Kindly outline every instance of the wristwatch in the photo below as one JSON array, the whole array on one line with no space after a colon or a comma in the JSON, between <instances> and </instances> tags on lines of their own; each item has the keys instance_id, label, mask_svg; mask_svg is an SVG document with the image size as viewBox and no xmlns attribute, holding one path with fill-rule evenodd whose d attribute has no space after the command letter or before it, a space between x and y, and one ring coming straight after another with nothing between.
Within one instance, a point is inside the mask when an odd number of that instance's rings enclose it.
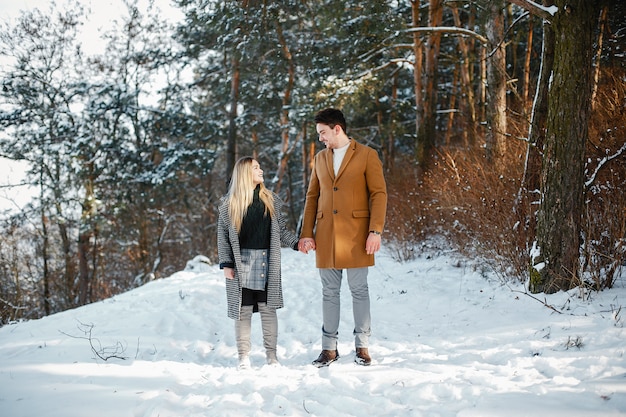
<instances>
[{"instance_id":1,"label":"wristwatch","mask_svg":"<svg viewBox=\"0 0 626 417\"><path fill-rule=\"evenodd\" d=\"M372 233L377 235L381 235L381 232L379 232L374 230L370 230L369 233Z\"/></svg>"}]
</instances>

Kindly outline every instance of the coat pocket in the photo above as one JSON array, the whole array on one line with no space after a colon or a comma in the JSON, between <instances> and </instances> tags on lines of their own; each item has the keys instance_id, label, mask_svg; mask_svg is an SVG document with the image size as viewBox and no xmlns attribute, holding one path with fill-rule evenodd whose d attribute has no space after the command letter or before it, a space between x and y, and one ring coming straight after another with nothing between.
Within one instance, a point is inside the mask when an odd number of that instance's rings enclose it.
<instances>
[{"instance_id":1,"label":"coat pocket","mask_svg":"<svg viewBox=\"0 0 626 417\"><path fill-rule=\"evenodd\" d=\"M370 217L370 213L369 210L354 210L352 213L353 217L356 218Z\"/></svg>"}]
</instances>

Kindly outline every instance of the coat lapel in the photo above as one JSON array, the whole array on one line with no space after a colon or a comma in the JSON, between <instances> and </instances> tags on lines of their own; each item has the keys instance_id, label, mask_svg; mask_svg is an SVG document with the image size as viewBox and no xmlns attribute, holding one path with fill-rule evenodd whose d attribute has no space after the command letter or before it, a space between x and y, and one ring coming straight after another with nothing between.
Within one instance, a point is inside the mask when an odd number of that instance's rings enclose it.
<instances>
[{"instance_id":1,"label":"coat lapel","mask_svg":"<svg viewBox=\"0 0 626 417\"><path fill-rule=\"evenodd\" d=\"M350 160L354 154L355 152L356 144L354 140L350 140L350 145L347 150L340 167L337 177L338 178L341 176ZM331 167L332 165L332 156L331 158ZM332 170L333 172L334 174L334 170Z\"/></svg>"},{"instance_id":2,"label":"coat lapel","mask_svg":"<svg viewBox=\"0 0 626 417\"><path fill-rule=\"evenodd\" d=\"M328 171L330 177L334 182L335 178L335 177L333 165L333 153L331 149L327 149L326 151L325 159L326 167Z\"/></svg>"}]
</instances>

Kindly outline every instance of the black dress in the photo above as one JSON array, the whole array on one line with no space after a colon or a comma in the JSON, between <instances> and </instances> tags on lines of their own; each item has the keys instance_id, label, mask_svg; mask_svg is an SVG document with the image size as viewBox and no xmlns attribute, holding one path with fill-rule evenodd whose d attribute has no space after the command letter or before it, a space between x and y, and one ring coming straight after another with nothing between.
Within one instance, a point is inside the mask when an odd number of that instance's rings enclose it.
<instances>
[{"instance_id":1,"label":"black dress","mask_svg":"<svg viewBox=\"0 0 626 417\"><path fill-rule=\"evenodd\" d=\"M259 199L260 185L257 185L254 191L253 202L248 208L243 220L239 234L239 243L241 249L269 249L270 245L270 241L271 219L269 213L265 214L265 204ZM242 288L242 306L254 305L254 311L258 311L257 303L262 302L267 302L267 290L254 290Z\"/></svg>"}]
</instances>

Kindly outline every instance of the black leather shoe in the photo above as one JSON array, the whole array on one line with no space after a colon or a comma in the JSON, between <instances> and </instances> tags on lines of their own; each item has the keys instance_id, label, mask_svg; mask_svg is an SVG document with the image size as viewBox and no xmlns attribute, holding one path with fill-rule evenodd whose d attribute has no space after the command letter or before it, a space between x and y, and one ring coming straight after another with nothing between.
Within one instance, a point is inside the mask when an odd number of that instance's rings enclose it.
<instances>
[{"instance_id":1,"label":"black leather shoe","mask_svg":"<svg viewBox=\"0 0 626 417\"><path fill-rule=\"evenodd\" d=\"M339 358L338 350L322 350L318 358L312 362L313 365L319 368L328 366Z\"/></svg>"}]
</instances>

